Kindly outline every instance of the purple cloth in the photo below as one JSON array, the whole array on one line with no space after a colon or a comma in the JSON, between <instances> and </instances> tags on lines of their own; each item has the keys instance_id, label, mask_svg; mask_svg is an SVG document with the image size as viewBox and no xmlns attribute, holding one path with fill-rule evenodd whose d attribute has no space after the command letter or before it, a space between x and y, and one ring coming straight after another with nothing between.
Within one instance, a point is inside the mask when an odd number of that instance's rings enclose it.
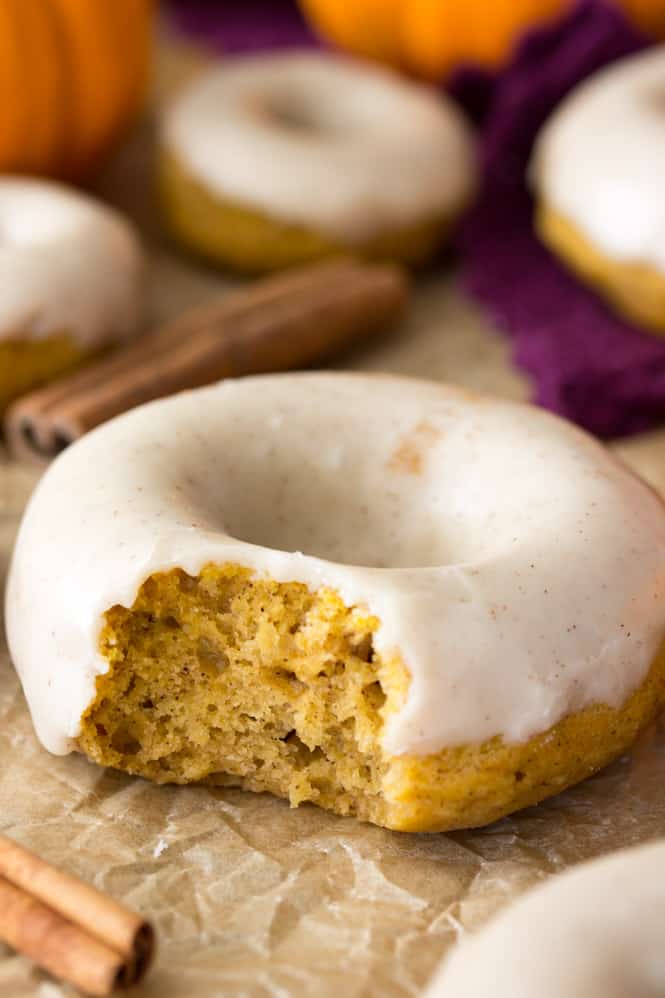
<instances>
[{"instance_id":1,"label":"purple cloth","mask_svg":"<svg viewBox=\"0 0 665 998\"><path fill-rule=\"evenodd\" d=\"M556 26L533 34L523 42L511 65L497 77L481 129L483 188L478 202L462 225L457 239L463 287L489 311L500 327L513 339L513 360L530 374L535 384L535 401L575 421L603 437L642 431L665 417L665 341L649 335L616 317L594 293L584 288L541 246L532 229L532 203L525 184L525 171L534 137L542 123L567 91L582 78L609 61L639 50L646 43L629 27L618 11L599 2L584 2ZM458 92L464 100L464 78L458 80Z\"/></svg>"},{"instance_id":2,"label":"purple cloth","mask_svg":"<svg viewBox=\"0 0 665 998\"><path fill-rule=\"evenodd\" d=\"M558 102L581 79L608 62L639 50L646 44L611 2L585 0L556 24L530 34L520 46L511 64L495 78L474 69L459 70L449 88L480 126L483 187L478 201L463 223L457 238L462 282L467 291L482 304L513 343L513 360L530 374L535 386L535 401L575 421L603 437L641 431L665 419L665 342L641 331L615 316L598 297L575 280L536 239L532 226L532 203L525 184L525 171L536 132ZM315 43L295 4L289 0L169 0L167 7L176 26L220 51L237 52Z\"/></svg>"},{"instance_id":3,"label":"purple cloth","mask_svg":"<svg viewBox=\"0 0 665 998\"><path fill-rule=\"evenodd\" d=\"M226 53L234 53L303 46L317 44L314 36L308 27L295 2L291 0L167 0L166 9L172 22L177 29L204 43L213 50Z\"/></svg>"}]
</instances>

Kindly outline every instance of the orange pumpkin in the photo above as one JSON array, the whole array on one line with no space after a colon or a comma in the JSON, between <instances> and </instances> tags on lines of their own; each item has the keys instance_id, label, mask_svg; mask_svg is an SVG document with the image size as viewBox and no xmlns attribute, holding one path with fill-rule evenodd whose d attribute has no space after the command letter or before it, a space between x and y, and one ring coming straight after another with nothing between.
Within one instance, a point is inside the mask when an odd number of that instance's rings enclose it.
<instances>
[{"instance_id":1,"label":"orange pumpkin","mask_svg":"<svg viewBox=\"0 0 665 998\"><path fill-rule=\"evenodd\" d=\"M510 54L517 39L531 25L551 19L572 5L573 0L473 0L353 0L349 3L338 0L301 0L302 7L312 23L326 38L351 52L391 63L416 74L435 79L444 77L458 64L471 63L490 68L499 67ZM651 0L617 0L639 27L656 34L665 34L665 5Z\"/></svg>"},{"instance_id":2,"label":"orange pumpkin","mask_svg":"<svg viewBox=\"0 0 665 998\"><path fill-rule=\"evenodd\" d=\"M649 34L657 38L665 38L665 4L660 0L620 0L621 6L637 26Z\"/></svg>"},{"instance_id":3,"label":"orange pumpkin","mask_svg":"<svg viewBox=\"0 0 665 998\"><path fill-rule=\"evenodd\" d=\"M150 46L152 0L0 0L0 171L40 173L73 179L82 177L96 165L139 106L145 88Z\"/></svg>"}]
</instances>

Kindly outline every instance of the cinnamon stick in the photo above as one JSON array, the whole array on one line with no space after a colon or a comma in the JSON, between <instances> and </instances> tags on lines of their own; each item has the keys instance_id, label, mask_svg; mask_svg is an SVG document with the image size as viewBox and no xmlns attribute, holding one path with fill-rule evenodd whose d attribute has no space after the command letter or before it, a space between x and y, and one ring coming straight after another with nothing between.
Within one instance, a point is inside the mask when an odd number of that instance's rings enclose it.
<instances>
[{"instance_id":1,"label":"cinnamon stick","mask_svg":"<svg viewBox=\"0 0 665 998\"><path fill-rule=\"evenodd\" d=\"M0 834L0 939L57 977L73 984L90 995L108 996L117 988L126 988L138 982L149 968L154 951L154 932L147 921L88 884L58 869L12 840Z\"/></svg>"},{"instance_id":2,"label":"cinnamon stick","mask_svg":"<svg viewBox=\"0 0 665 998\"><path fill-rule=\"evenodd\" d=\"M384 329L402 313L409 289L404 271L394 266L342 259L321 263L264 280L189 311L173 321L107 357L16 401L5 416L5 433L10 450L17 456L47 460L90 429L138 404L184 389L202 386L223 378L305 367Z\"/></svg>"}]
</instances>

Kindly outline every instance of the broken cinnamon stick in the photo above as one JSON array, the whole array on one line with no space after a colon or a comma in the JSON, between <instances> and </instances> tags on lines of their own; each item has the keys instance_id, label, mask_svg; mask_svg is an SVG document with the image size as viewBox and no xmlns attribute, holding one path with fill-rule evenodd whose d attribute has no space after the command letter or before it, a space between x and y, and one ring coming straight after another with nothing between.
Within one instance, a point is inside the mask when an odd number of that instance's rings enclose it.
<instances>
[{"instance_id":1,"label":"broken cinnamon stick","mask_svg":"<svg viewBox=\"0 0 665 998\"><path fill-rule=\"evenodd\" d=\"M68 981L89 995L108 996L117 988L126 988L138 982L149 968L154 952L154 932L147 921L88 884L58 869L12 840L0 834L0 939L60 979Z\"/></svg>"},{"instance_id":2,"label":"broken cinnamon stick","mask_svg":"<svg viewBox=\"0 0 665 998\"><path fill-rule=\"evenodd\" d=\"M186 389L208 384L222 378L286 370L307 366L384 329L400 315L406 303L408 288L405 272L394 266L343 259L313 265L259 282L187 312L160 329L73 374L19 399L7 412L4 427L8 446L16 456L48 460L90 429L136 405Z\"/></svg>"}]
</instances>

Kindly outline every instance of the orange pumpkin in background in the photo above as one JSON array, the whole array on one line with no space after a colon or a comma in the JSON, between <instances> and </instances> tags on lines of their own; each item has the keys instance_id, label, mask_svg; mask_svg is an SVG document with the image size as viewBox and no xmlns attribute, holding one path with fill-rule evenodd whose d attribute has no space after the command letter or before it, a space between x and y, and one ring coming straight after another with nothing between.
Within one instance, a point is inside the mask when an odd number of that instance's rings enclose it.
<instances>
[{"instance_id":1,"label":"orange pumpkin in background","mask_svg":"<svg viewBox=\"0 0 665 998\"><path fill-rule=\"evenodd\" d=\"M145 88L150 47L152 0L0 0L0 171L36 173L72 179L82 178L96 166L140 105Z\"/></svg>"},{"instance_id":2,"label":"orange pumpkin in background","mask_svg":"<svg viewBox=\"0 0 665 998\"><path fill-rule=\"evenodd\" d=\"M419 75L433 79L443 78L460 63L471 63L491 69L499 67L510 55L517 40L532 25L550 20L572 6L573 0L435 0L352 0L348 3L337 0L301 0L302 8L315 28L334 43L354 53L387 62ZM616 0L637 26L653 34L665 36L665 4L656 0Z\"/></svg>"},{"instance_id":3,"label":"orange pumpkin in background","mask_svg":"<svg viewBox=\"0 0 665 998\"><path fill-rule=\"evenodd\" d=\"M620 5L636 25L649 34L660 39L665 38L665 4L660 0L620 0Z\"/></svg>"}]
</instances>

